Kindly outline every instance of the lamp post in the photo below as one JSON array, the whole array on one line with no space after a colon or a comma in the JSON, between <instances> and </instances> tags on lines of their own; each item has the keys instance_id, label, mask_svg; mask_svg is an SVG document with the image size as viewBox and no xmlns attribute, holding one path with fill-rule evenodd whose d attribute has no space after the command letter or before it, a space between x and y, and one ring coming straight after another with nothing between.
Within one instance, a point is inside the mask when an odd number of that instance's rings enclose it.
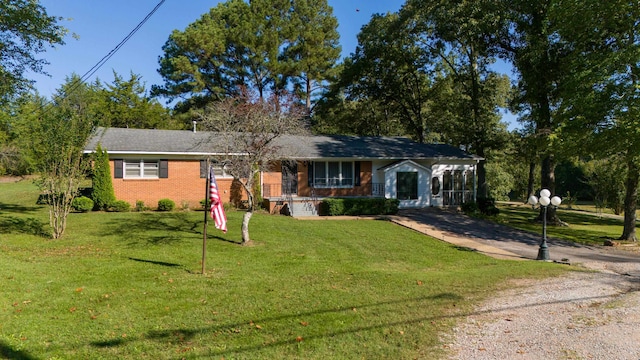
<instances>
[{"instance_id":1,"label":"lamp post","mask_svg":"<svg viewBox=\"0 0 640 360\"><path fill-rule=\"evenodd\" d=\"M561 204L561 198L557 196L550 198L551 192L547 189L542 189L540 192L540 199L533 195L528 199L528 203L534 207L538 202L543 209L543 226L542 241L541 241L538 253L537 260L550 261L549 252L547 242L546 230L547 222L547 209L550 205L556 208Z\"/></svg>"}]
</instances>

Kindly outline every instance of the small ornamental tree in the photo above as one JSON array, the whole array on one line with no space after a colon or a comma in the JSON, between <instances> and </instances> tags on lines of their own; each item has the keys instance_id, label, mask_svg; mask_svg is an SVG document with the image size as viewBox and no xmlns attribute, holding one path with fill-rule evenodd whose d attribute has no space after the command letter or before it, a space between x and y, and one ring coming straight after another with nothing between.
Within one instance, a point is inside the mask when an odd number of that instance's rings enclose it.
<instances>
[{"instance_id":1,"label":"small ornamental tree","mask_svg":"<svg viewBox=\"0 0 640 360\"><path fill-rule=\"evenodd\" d=\"M50 106L37 114L37 120L29 123L30 130L29 135L31 140L27 149L30 155L35 161L35 168L40 176L36 181L36 183L45 196L49 211L49 221L53 231L52 238L57 239L62 236L66 228L67 216L71 210L73 201L78 192L79 186L86 177L88 162L83 155L84 147L93 130L92 124L63 104L64 105Z\"/></svg>"},{"instance_id":2,"label":"small ornamental tree","mask_svg":"<svg viewBox=\"0 0 640 360\"><path fill-rule=\"evenodd\" d=\"M254 96L245 91L241 97L227 98L209 105L205 112L201 113L201 118L204 128L212 132L207 142L218 145L220 154L213 159L223 166L226 172L233 176L234 180L240 183L248 200L248 209L243 217L242 228L242 244L247 245L251 240L249 234L249 222L255 208L256 199L254 191L254 183L259 177L259 172L269 170L272 163L277 160L283 160L280 148L275 140L286 134L300 134L306 132L305 111L294 98L288 96L272 97L267 101Z\"/></svg>"},{"instance_id":3,"label":"small ornamental tree","mask_svg":"<svg viewBox=\"0 0 640 360\"><path fill-rule=\"evenodd\" d=\"M101 148L100 144L98 144L94 156L94 165L92 181L93 185L92 197L94 202L94 210L106 210L113 204L116 199L111 177L108 155L106 149Z\"/></svg>"}]
</instances>

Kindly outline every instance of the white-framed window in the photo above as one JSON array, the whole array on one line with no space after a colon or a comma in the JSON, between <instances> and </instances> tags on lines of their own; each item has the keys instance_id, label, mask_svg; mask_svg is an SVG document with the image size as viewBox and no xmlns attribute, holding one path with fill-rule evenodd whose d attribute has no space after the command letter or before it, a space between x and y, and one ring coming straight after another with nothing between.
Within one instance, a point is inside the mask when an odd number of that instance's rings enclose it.
<instances>
[{"instance_id":1,"label":"white-framed window","mask_svg":"<svg viewBox=\"0 0 640 360\"><path fill-rule=\"evenodd\" d=\"M159 178L159 160L145 160L141 159L139 160L124 160L124 178Z\"/></svg>"},{"instance_id":2,"label":"white-framed window","mask_svg":"<svg viewBox=\"0 0 640 360\"><path fill-rule=\"evenodd\" d=\"M313 187L330 187L334 188L339 187L354 187L354 162L350 161L316 161L313 165Z\"/></svg>"},{"instance_id":3,"label":"white-framed window","mask_svg":"<svg viewBox=\"0 0 640 360\"><path fill-rule=\"evenodd\" d=\"M209 165L211 165L214 171L215 178L232 178L233 176L228 173L226 164L225 166L217 162L213 162ZM207 160L200 160L200 178L208 178Z\"/></svg>"}]
</instances>

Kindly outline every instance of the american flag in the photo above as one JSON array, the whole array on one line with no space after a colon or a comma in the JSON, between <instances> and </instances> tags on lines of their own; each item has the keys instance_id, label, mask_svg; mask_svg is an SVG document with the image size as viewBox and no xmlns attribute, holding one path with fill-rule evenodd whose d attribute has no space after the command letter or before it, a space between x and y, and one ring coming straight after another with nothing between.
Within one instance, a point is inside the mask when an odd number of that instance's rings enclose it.
<instances>
[{"instance_id":1,"label":"american flag","mask_svg":"<svg viewBox=\"0 0 640 360\"><path fill-rule=\"evenodd\" d=\"M210 212L211 217L214 221L216 228L226 233L227 232L227 228L226 224L227 220L226 216L220 196L219 191L215 177L213 168L211 166L209 175L210 177L210 183L209 196L211 205Z\"/></svg>"}]
</instances>

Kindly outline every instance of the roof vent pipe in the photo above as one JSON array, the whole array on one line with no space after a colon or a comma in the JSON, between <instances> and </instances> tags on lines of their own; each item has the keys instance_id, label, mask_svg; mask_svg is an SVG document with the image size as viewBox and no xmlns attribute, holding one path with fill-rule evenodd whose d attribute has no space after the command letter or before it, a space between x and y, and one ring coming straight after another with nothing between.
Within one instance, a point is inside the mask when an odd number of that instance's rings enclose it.
<instances>
[{"instance_id":1,"label":"roof vent pipe","mask_svg":"<svg viewBox=\"0 0 640 360\"><path fill-rule=\"evenodd\" d=\"M197 131L196 127L197 123L197 121L195 120L192 121L193 125L193 133L196 133Z\"/></svg>"}]
</instances>

